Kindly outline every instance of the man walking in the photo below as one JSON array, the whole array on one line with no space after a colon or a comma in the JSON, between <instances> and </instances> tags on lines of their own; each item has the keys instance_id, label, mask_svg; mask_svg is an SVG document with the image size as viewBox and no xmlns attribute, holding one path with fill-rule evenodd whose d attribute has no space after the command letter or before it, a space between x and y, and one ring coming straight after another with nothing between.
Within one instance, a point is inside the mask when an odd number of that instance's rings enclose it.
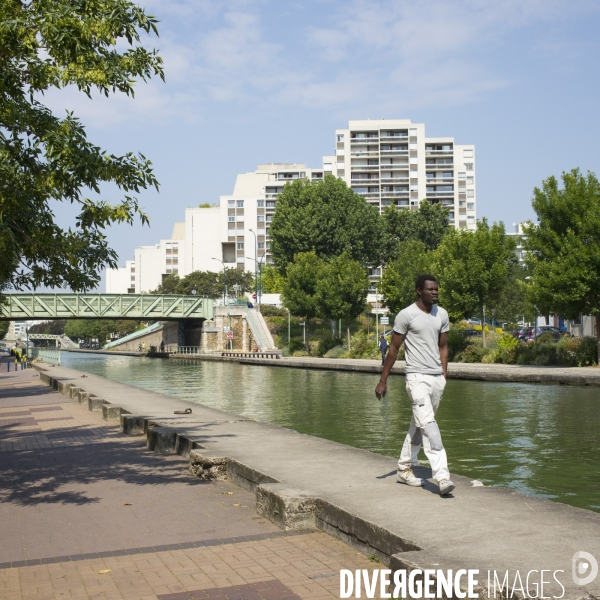
<instances>
[{"instance_id":1,"label":"man walking","mask_svg":"<svg viewBox=\"0 0 600 600\"><path fill-rule=\"evenodd\" d=\"M379 347L382 357L382 367L385 363L385 360L388 347L388 343L386 339L383 334L380 337L379 343Z\"/></svg>"},{"instance_id":2,"label":"man walking","mask_svg":"<svg viewBox=\"0 0 600 600\"><path fill-rule=\"evenodd\" d=\"M439 291L437 281L432 275L422 275L417 278L415 285L418 298L417 302L402 310L396 317L393 329L391 344L379 383L374 391L380 400L386 394L388 376L396 360L400 345L405 341L406 365L406 388L411 401L413 414L408 432L402 448L398 464L397 481L411 486L423 486L424 480L415 476L411 467L417 465L421 442L432 469L433 478L438 482L440 495L447 495L456 487L450 479L446 454L435 415L440 403L446 383L448 355L447 334L449 327L448 313L437 305Z\"/></svg>"}]
</instances>

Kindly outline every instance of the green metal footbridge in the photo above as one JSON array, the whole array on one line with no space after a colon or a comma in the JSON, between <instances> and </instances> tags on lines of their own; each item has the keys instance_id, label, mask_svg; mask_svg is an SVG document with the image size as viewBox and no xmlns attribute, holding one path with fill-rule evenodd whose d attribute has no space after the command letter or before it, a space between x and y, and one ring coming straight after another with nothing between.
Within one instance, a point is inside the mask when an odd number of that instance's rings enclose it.
<instances>
[{"instance_id":1,"label":"green metal footbridge","mask_svg":"<svg viewBox=\"0 0 600 600\"><path fill-rule=\"evenodd\" d=\"M42 320L65 319L127 319L168 321L208 320L213 318L213 299L193 296L170 295L130 294L33 293L31 294L6 294L6 304L0 306L0 320Z\"/></svg>"}]
</instances>

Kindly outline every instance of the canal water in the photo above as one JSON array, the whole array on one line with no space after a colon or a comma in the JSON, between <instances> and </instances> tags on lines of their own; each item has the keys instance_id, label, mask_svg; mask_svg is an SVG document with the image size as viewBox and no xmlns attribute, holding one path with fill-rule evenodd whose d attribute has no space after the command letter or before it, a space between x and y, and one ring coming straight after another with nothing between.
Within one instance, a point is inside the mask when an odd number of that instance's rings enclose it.
<instances>
[{"instance_id":1,"label":"canal water","mask_svg":"<svg viewBox=\"0 0 600 600\"><path fill-rule=\"evenodd\" d=\"M600 390L589 387L449 380L437 417L448 454L451 471L479 480L486 484L507 486L533 496L541 497L600 512ZM218 362L186 361L69 353L63 352L60 357L63 365L187 400L385 455L397 456L405 436L411 413L403 376L389 377L387 398L379 402L373 394L379 376L370 374L253 366Z\"/></svg>"}]
</instances>

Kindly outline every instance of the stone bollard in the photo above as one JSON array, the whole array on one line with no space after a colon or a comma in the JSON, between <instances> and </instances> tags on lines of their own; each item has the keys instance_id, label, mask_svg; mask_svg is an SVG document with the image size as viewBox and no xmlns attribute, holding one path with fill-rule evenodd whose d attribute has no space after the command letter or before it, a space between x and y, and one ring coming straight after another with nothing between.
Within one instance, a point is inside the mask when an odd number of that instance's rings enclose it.
<instances>
[{"instance_id":1,"label":"stone bollard","mask_svg":"<svg viewBox=\"0 0 600 600\"><path fill-rule=\"evenodd\" d=\"M89 395L88 400L88 409L93 412L101 412L103 404L106 402L104 399Z\"/></svg>"},{"instance_id":2,"label":"stone bollard","mask_svg":"<svg viewBox=\"0 0 600 600\"><path fill-rule=\"evenodd\" d=\"M102 406L102 410L103 420L108 421L117 421L120 419L121 411L122 410L120 406L112 405L113 404L104 403Z\"/></svg>"},{"instance_id":3,"label":"stone bollard","mask_svg":"<svg viewBox=\"0 0 600 600\"><path fill-rule=\"evenodd\" d=\"M145 421L144 417L128 414L120 414L120 421L121 429L124 434L131 435L144 435L146 431Z\"/></svg>"},{"instance_id":4,"label":"stone bollard","mask_svg":"<svg viewBox=\"0 0 600 600\"><path fill-rule=\"evenodd\" d=\"M148 449L161 454L175 454L176 450L177 436L177 432L173 430L161 427L152 427L147 430L147 447Z\"/></svg>"},{"instance_id":5,"label":"stone bollard","mask_svg":"<svg viewBox=\"0 0 600 600\"><path fill-rule=\"evenodd\" d=\"M74 386L69 389L69 395L71 399L78 399L78 394L83 391L82 388L76 387Z\"/></svg>"}]
</instances>

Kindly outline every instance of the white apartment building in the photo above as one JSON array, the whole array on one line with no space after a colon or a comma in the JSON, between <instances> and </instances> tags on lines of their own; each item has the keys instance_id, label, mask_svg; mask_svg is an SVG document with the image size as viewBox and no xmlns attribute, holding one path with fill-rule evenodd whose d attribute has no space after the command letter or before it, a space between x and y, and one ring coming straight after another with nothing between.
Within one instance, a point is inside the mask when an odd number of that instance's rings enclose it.
<instances>
[{"instance_id":1,"label":"white apartment building","mask_svg":"<svg viewBox=\"0 0 600 600\"><path fill-rule=\"evenodd\" d=\"M347 129L336 131L335 155L323 157L322 167L309 169L304 163L277 163L259 164L255 171L238 175L232 195L220 196L219 205L209 208L188 208L185 212L185 221L175 224L171 239L161 241L155 246L144 246L135 250L134 260L126 261L125 267L107 273L107 293L140 293L155 290L164 277L172 273L181 277L198 270L217 271L224 267L255 271L256 261L263 264L271 263L269 229L278 197L286 183L299 179L318 181L328 174L340 177L356 192L381 211L392 204L399 210L416 210L421 199L449 206L451 222L458 228L474 229L476 221L475 170L475 150L473 145L456 145L453 138L425 138L425 124L414 124L407 120L350 121ZM378 278L380 269L373 269L372 277Z\"/></svg>"},{"instance_id":2,"label":"white apartment building","mask_svg":"<svg viewBox=\"0 0 600 600\"><path fill-rule=\"evenodd\" d=\"M351 120L347 129L336 130L334 174L343 179L353 190L382 211L386 206L394 205L399 209L416 209L422 199L426 199L432 203L439 203L450 208L451 222L458 228L475 229L476 219L475 166L475 149L473 145L457 145L452 137L429 138L425 137L425 125L405 120Z\"/></svg>"}]
</instances>

